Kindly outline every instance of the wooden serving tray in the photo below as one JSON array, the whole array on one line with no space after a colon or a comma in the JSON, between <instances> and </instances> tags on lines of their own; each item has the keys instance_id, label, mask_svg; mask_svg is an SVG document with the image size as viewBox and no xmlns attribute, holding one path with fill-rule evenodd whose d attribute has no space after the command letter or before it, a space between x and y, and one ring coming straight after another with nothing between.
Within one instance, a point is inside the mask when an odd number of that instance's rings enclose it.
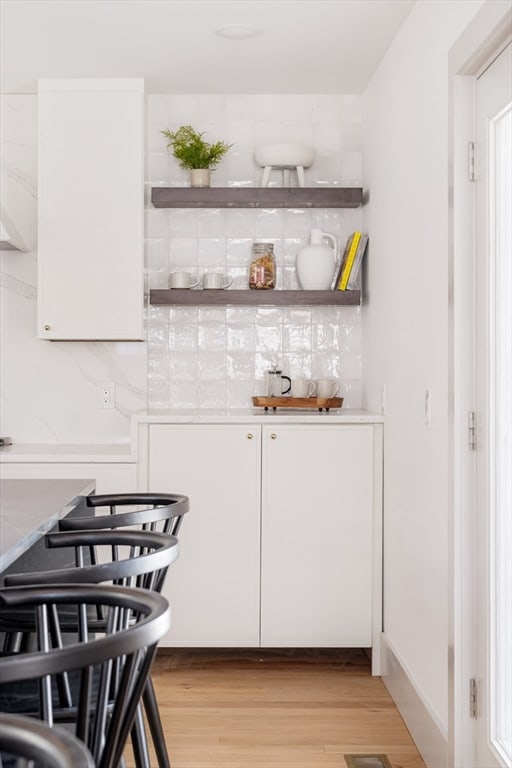
<instances>
[{"instance_id":1,"label":"wooden serving tray","mask_svg":"<svg viewBox=\"0 0 512 768\"><path fill-rule=\"evenodd\" d=\"M270 407L275 411L278 407L299 409L302 408L316 408L321 411L325 409L327 411L331 408L341 408L343 403L343 398L338 397L326 398L313 397L301 398L284 396L280 397L252 396L253 405L263 407L267 411Z\"/></svg>"}]
</instances>

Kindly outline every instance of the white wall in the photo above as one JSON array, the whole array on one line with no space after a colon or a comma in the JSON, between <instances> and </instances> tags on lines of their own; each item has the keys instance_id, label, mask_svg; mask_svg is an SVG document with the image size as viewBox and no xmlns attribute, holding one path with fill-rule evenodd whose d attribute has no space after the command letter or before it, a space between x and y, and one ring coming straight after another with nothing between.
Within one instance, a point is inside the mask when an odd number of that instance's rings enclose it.
<instances>
[{"instance_id":1,"label":"white wall","mask_svg":"<svg viewBox=\"0 0 512 768\"><path fill-rule=\"evenodd\" d=\"M483 3L479 0L448 0L442 3L419 0L406 20L364 94L364 182L371 194L366 211L366 226L371 235L366 271L366 299L363 311L363 377L368 408L380 408L382 385L386 388L384 492L384 631L391 646L420 698L445 736L448 725L447 611L448 607L447 550L448 516L448 50ZM431 390L432 419L430 428L424 423L425 390Z\"/></svg>"}]
</instances>

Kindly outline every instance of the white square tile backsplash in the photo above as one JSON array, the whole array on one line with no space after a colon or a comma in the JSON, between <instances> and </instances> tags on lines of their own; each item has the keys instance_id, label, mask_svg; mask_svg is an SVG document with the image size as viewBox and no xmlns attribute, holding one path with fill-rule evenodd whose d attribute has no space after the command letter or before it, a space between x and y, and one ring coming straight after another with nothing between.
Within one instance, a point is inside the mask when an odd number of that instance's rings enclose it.
<instances>
[{"instance_id":1,"label":"white square tile backsplash","mask_svg":"<svg viewBox=\"0 0 512 768\"><path fill-rule=\"evenodd\" d=\"M146 218L146 259L148 288L166 288L170 270L187 271L200 278L207 271L224 272L233 278L232 289L247 288L247 276L253 240L273 241L278 270L277 289L298 289L295 267L296 254L308 241L313 226L336 236L341 251L349 234L362 226L361 210L314 209L310 210L180 209L154 210L149 200L152 186L189 186L188 172L180 168L168 150L161 130L190 124L212 141L221 139L235 144L211 177L213 186L259 186L263 170L254 163L254 146L258 143L297 142L315 145L317 156L312 166L305 171L306 185L357 186L362 184L361 135L361 97L328 95L150 95L147 99ZM148 408L251 408L251 395L264 393L264 372L276 359L289 376L332 377L339 379L347 408L361 408L361 335L359 307L276 308L272 307L171 308L148 306ZM280 186L283 182L281 171L272 171L271 186ZM297 185L295 174L290 172L290 184Z\"/></svg>"}]
</instances>

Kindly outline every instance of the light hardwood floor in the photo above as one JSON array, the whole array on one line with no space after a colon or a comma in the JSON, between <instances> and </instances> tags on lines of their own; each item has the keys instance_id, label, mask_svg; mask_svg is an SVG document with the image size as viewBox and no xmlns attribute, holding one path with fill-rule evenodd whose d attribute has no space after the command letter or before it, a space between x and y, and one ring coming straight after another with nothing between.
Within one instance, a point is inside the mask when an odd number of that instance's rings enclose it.
<instances>
[{"instance_id":1,"label":"light hardwood floor","mask_svg":"<svg viewBox=\"0 0 512 768\"><path fill-rule=\"evenodd\" d=\"M380 678L372 677L366 653L359 650L234 650L162 649L158 655L152 672L173 768L337 768L345 768L344 754L387 754L393 768L424 768L424 764L390 696Z\"/></svg>"}]
</instances>

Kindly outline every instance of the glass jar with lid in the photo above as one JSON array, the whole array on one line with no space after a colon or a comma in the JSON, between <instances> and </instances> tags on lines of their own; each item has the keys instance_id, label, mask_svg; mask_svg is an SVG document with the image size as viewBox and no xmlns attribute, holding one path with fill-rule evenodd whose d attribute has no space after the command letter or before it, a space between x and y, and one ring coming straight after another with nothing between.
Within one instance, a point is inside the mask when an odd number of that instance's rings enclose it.
<instances>
[{"instance_id":1,"label":"glass jar with lid","mask_svg":"<svg viewBox=\"0 0 512 768\"><path fill-rule=\"evenodd\" d=\"M253 244L251 252L252 258L249 269L249 288L254 289L271 289L275 288L276 282L276 266L273 243L258 242Z\"/></svg>"}]
</instances>

